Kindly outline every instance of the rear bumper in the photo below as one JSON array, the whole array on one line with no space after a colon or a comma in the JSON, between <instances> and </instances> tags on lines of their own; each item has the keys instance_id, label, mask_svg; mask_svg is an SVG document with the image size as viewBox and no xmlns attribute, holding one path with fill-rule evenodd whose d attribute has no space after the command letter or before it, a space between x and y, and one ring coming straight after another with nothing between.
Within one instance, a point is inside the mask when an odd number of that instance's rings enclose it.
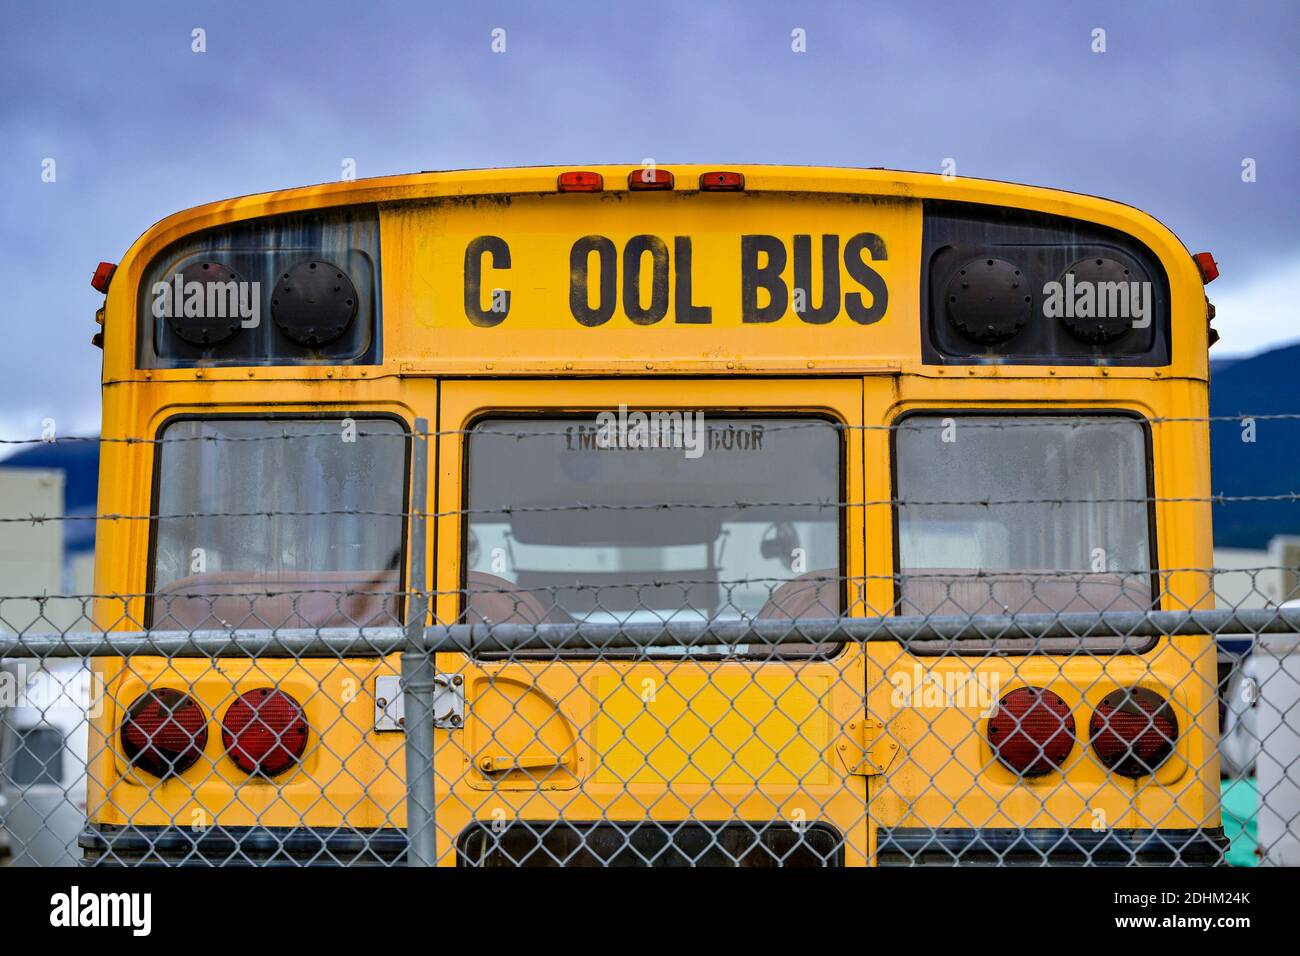
<instances>
[{"instance_id":1,"label":"rear bumper","mask_svg":"<svg viewBox=\"0 0 1300 956\"><path fill-rule=\"evenodd\" d=\"M82 864L92 866L386 866L404 863L408 842L404 831L390 828L378 829L286 827L211 827L200 831L168 826L112 826L91 824L84 829L77 840L83 852Z\"/></svg>"},{"instance_id":2,"label":"rear bumper","mask_svg":"<svg viewBox=\"0 0 1300 956\"><path fill-rule=\"evenodd\" d=\"M876 860L879 866L1045 866L1143 866L1212 866L1222 864L1229 845L1221 829L1118 829L1096 832L1090 830L1055 828L1046 829L882 828L878 828Z\"/></svg>"},{"instance_id":3,"label":"rear bumper","mask_svg":"<svg viewBox=\"0 0 1300 956\"><path fill-rule=\"evenodd\" d=\"M582 824L537 821L531 824L513 824L502 834L489 836L484 827L470 826L457 841L457 861L460 866L643 865L842 865L843 855L832 831L814 827L788 847L780 843L786 826L743 824L748 840L730 847L722 836L734 825L659 822L653 825ZM1222 864L1229 844L1221 829L1181 830L976 829L880 828L875 859L879 866L1172 866L1210 866ZM176 827L90 826L78 838L85 866L387 866L404 864L408 845L405 832L399 829L214 827L198 832ZM816 852L814 858L802 859L805 843Z\"/></svg>"}]
</instances>

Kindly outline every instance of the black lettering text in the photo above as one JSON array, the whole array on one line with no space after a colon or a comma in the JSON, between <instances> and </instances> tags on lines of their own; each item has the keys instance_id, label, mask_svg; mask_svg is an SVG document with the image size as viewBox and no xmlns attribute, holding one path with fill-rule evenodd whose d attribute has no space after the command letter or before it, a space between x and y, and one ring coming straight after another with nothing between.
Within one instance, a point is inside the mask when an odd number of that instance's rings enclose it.
<instances>
[{"instance_id":1,"label":"black lettering text","mask_svg":"<svg viewBox=\"0 0 1300 956\"><path fill-rule=\"evenodd\" d=\"M651 235L637 235L628 240L623 253L623 305L625 314L634 323L640 325L652 325L663 319L667 312L668 304L669 266L667 245L661 238ZM649 306L643 307L641 303L641 271L643 255L648 252L651 257L651 293Z\"/></svg>"},{"instance_id":2,"label":"black lettering text","mask_svg":"<svg viewBox=\"0 0 1300 956\"><path fill-rule=\"evenodd\" d=\"M766 323L776 321L784 315L788 306L788 291L781 277L787 258L785 247L776 236L761 235L742 235L741 240L742 304L742 323ZM761 287L768 292L769 300L767 305L760 308L758 302L758 291ZM761 252L766 255L766 263L760 268L758 259Z\"/></svg>"},{"instance_id":3,"label":"black lettering text","mask_svg":"<svg viewBox=\"0 0 1300 956\"><path fill-rule=\"evenodd\" d=\"M854 236L845 244L844 253L845 266L850 276L860 284L871 296L871 306L864 305L862 295L856 292L845 295L845 311L854 322L865 325L877 322L885 315L888 304L888 290L885 282L876 270L867 264L862 255L864 250L870 253L872 260L887 261L887 253L884 241L875 233L861 233Z\"/></svg>"},{"instance_id":4,"label":"black lettering text","mask_svg":"<svg viewBox=\"0 0 1300 956\"><path fill-rule=\"evenodd\" d=\"M603 236L591 235L580 238L573 244L570 257L570 309L575 319L581 324L588 327L600 326L612 317L617 300L617 253L611 240ZM594 250L599 257L600 279L598 304L593 309L589 303L588 287L589 281L589 257Z\"/></svg>"},{"instance_id":5,"label":"black lettering text","mask_svg":"<svg viewBox=\"0 0 1300 956\"><path fill-rule=\"evenodd\" d=\"M466 249L464 264L464 305L466 314L473 325L480 327L492 327L501 323L509 312L510 292L503 289L499 303L494 291L489 309L483 310L481 285L482 271L482 260L485 253L491 255L493 269L509 269L511 265L510 251L506 242L500 237L488 235L478 237L470 241Z\"/></svg>"}]
</instances>

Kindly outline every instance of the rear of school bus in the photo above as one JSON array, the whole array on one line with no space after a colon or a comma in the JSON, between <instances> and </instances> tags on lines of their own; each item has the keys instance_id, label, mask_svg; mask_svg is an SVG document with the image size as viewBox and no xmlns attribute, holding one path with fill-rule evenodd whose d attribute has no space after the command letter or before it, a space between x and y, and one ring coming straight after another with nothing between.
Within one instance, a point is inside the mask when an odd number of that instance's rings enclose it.
<instances>
[{"instance_id":1,"label":"rear of school bus","mask_svg":"<svg viewBox=\"0 0 1300 956\"><path fill-rule=\"evenodd\" d=\"M406 768L397 655L278 651L257 657L142 656L98 662L109 693L94 728L85 858L95 863L397 863L405 860L407 774L434 774L437 861L445 865L856 865L1213 862L1219 858L1214 657L1209 637L1012 636L992 626L986 640L837 640L828 620L888 616L955 620L980 615L1166 610L1208 606L1207 306L1197 266L1169 230L1137 210L1090 197L997 183L865 170L676 166L434 173L325 185L215 203L164 219L135 244L111 278L104 315L104 414L96 593L100 627L184 632L235 628L400 628L411 600L411 525L426 513L431 624L524 625L558 636L592 625L766 628L779 639L617 649L565 639L491 653L438 653L433 766ZM427 441L428 500L413 498L412 468ZM1108 308L1083 302L1087 287L1109 295Z\"/></svg>"}]
</instances>

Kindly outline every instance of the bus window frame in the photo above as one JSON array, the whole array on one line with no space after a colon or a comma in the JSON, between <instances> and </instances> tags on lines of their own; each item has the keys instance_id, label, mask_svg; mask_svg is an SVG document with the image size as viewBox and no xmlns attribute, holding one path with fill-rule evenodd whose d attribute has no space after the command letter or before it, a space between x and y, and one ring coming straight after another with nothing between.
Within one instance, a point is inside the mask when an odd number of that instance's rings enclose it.
<instances>
[{"instance_id":1,"label":"bus window frame","mask_svg":"<svg viewBox=\"0 0 1300 956\"><path fill-rule=\"evenodd\" d=\"M1091 407L1072 405L1068 407L1034 406L955 406L916 407L903 410L890 420L889 450L890 468L892 553L891 614L896 616L901 599L899 578L902 574L901 563L898 502L900 498L897 445L898 425L910 417L991 417L1118 418L1137 422L1142 432L1144 444L1147 527L1151 564L1151 605L1158 608L1163 604L1164 592L1161 586L1155 496L1155 464L1151 421L1136 409L1105 406ZM963 650L961 643L954 649L907 648L908 653L918 656L958 656L967 657L1008 656L1068 656L1078 653L1144 656L1159 645L1159 637L1152 637L1138 647L1113 649L1089 644L1090 638L1065 638L1073 644L1072 650L1044 650L997 647L995 641L972 641L970 651Z\"/></svg>"},{"instance_id":2,"label":"bus window frame","mask_svg":"<svg viewBox=\"0 0 1300 956\"><path fill-rule=\"evenodd\" d=\"M849 487L847 430L851 425L826 411L773 410L766 412L721 407L712 409L675 405L651 406L639 404L627 411L698 411L726 418L799 421L822 421L832 426L837 434L837 477L840 506L838 520L838 570L841 609L849 609L848 495ZM480 425L489 421L523 420L591 422L597 414L609 409L593 407L586 411L576 411L571 408L551 410L522 410L500 409L481 412L465 421L460 449L460 524L458 536L459 566L456 622L461 621L467 611L469 534L469 440ZM637 649L607 649L599 650L559 649L521 658L517 655L475 652L470 659L485 661L524 659L529 661L631 659L640 659L643 652ZM663 656L664 661L737 661L747 663L779 661L789 664L830 660L840 655L847 645L841 645L826 654L815 654L817 644L809 644L815 653L795 655L775 653L764 655L750 651L742 655L708 654L685 654L680 657Z\"/></svg>"},{"instance_id":3,"label":"bus window frame","mask_svg":"<svg viewBox=\"0 0 1300 956\"><path fill-rule=\"evenodd\" d=\"M153 601L156 585L156 553L160 502L163 435L173 424L184 421L206 422L224 420L257 421L294 420L303 421L341 421L350 418L357 422L384 420L399 424L403 435L403 477L402 484L404 507L401 535L398 579L401 590L397 594L400 619L405 623L408 580L410 533L413 424L395 412L360 409L347 409L339 412L285 411L263 413L249 412L219 412L212 414L197 412L182 412L169 416L158 424L153 440L154 450L151 468L151 487L143 620L146 631L153 626Z\"/></svg>"}]
</instances>

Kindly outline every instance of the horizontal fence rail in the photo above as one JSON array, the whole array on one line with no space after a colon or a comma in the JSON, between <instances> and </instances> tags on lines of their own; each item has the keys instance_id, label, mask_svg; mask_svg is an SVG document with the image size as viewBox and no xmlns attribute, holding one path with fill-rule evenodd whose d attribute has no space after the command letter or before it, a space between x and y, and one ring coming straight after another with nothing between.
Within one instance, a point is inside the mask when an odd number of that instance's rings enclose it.
<instances>
[{"instance_id":1,"label":"horizontal fence rail","mask_svg":"<svg viewBox=\"0 0 1300 956\"><path fill-rule=\"evenodd\" d=\"M961 616L897 616L864 618L802 619L797 622L665 622L661 624L520 624L427 626L413 637L405 627L234 629L185 632L162 630L0 634L0 658L165 656L242 657L363 657L391 654L413 649L431 653L505 653L527 650L586 650L757 646L776 646L796 640L829 645L888 642L906 646L912 642L1111 637L1134 639L1168 636L1247 635L1300 633L1300 608L1227 610L1070 612Z\"/></svg>"}]
</instances>

